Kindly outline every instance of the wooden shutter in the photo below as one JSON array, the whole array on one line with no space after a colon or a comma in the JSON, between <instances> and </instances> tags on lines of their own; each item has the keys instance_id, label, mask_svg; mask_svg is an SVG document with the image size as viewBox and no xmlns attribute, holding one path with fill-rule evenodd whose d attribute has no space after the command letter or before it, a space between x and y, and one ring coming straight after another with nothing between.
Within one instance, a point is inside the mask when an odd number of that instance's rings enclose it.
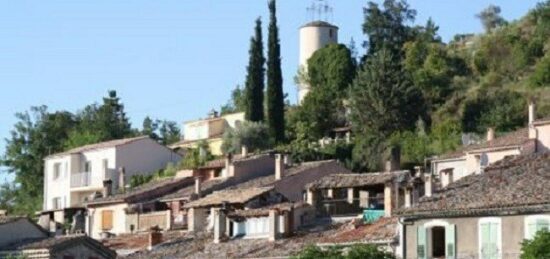
<instances>
[{"instance_id":1,"label":"wooden shutter","mask_svg":"<svg viewBox=\"0 0 550 259\"><path fill-rule=\"evenodd\" d=\"M427 258L426 239L426 230L424 226L418 226L417 229L417 258L420 259L425 259Z\"/></svg>"},{"instance_id":2,"label":"wooden shutter","mask_svg":"<svg viewBox=\"0 0 550 259\"><path fill-rule=\"evenodd\" d=\"M113 211L111 210L105 210L103 211L102 212L102 230L111 230L113 227Z\"/></svg>"},{"instance_id":3,"label":"wooden shutter","mask_svg":"<svg viewBox=\"0 0 550 259\"><path fill-rule=\"evenodd\" d=\"M452 225L447 226L445 230L446 250L446 258L449 259L455 259L456 257L456 233L455 235L456 229L456 225L452 224Z\"/></svg>"}]
</instances>

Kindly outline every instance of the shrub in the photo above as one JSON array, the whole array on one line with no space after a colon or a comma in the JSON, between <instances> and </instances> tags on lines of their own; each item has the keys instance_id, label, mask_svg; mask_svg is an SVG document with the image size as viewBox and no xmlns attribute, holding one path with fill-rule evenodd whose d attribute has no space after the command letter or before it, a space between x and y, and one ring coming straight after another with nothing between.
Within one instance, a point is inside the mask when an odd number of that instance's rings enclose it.
<instances>
[{"instance_id":1,"label":"shrub","mask_svg":"<svg viewBox=\"0 0 550 259\"><path fill-rule=\"evenodd\" d=\"M529 80L530 85L533 87L541 87L550 86L550 56L546 56L540 60L537 64L534 72L531 76Z\"/></svg>"},{"instance_id":2,"label":"shrub","mask_svg":"<svg viewBox=\"0 0 550 259\"><path fill-rule=\"evenodd\" d=\"M542 230L544 231L538 231L533 240L525 240L522 244L521 253L521 259L533 259L546 258L550 258L550 232Z\"/></svg>"}]
</instances>

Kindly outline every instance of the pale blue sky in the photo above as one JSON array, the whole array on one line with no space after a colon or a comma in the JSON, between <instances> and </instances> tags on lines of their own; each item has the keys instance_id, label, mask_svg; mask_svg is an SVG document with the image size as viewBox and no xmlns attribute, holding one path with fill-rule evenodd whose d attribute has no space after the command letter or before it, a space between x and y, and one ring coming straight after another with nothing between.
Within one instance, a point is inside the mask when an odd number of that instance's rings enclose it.
<instances>
[{"instance_id":1,"label":"pale blue sky","mask_svg":"<svg viewBox=\"0 0 550 259\"><path fill-rule=\"evenodd\" d=\"M5 0L0 2L0 138L0 152L4 151L4 140L15 122L14 113L26 110L33 105L45 104L52 110L75 110L93 102L99 102L109 88L117 90L134 125L139 127L145 115L179 122L205 116L208 111L226 102L234 86L244 81L249 39L253 30L254 18L261 16L267 25L267 0L130 0L104 0L82 1L60 0L11 1ZM521 17L539 1L533 0L502 0L498 1L476 0L465 1L449 0L411 0L410 5L418 11L417 23L423 24L431 16L440 27L440 33L446 41L458 33L481 32L481 25L474 15L490 4L501 5L504 18L511 20ZM296 99L296 89L292 79L297 68L298 56L298 27L307 21L306 8L312 0L278 0L278 13L282 48L284 89L293 104ZM339 40L347 45L352 37L359 43L364 40L361 30L365 0L330 0L334 9L333 22L340 27ZM0 174L0 183L7 177Z\"/></svg>"}]
</instances>

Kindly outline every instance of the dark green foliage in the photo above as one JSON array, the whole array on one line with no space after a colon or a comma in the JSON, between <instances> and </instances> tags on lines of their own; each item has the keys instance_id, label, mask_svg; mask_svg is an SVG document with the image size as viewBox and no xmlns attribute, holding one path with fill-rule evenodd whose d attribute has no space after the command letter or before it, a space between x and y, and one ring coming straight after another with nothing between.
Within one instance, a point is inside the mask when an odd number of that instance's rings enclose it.
<instances>
[{"instance_id":1,"label":"dark green foliage","mask_svg":"<svg viewBox=\"0 0 550 259\"><path fill-rule=\"evenodd\" d=\"M247 73L245 85L245 97L246 103L245 116L248 121L264 121L264 102L263 104L265 70L264 66L265 60L263 52L262 27L260 18L256 19L255 36L251 38L251 41L249 53L249 63L247 69Z\"/></svg>"},{"instance_id":2,"label":"dark green foliage","mask_svg":"<svg viewBox=\"0 0 550 259\"><path fill-rule=\"evenodd\" d=\"M477 95L464 101L463 108L462 127L465 132L476 132L481 133L485 132L487 128L491 127L500 132L506 132L514 130L526 124L524 112L526 108L526 100L521 94L507 90L498 90L494 91L486 90L482 90Z\"/></svg>"},{"instance_id":3,"label":"dark green foliage","mask_svg":"<svg viewBox=\"0 0 550 259\"><path fill-rule=\"evenodd\" d=\"M342 126L346 123L343 114L345 113L344 100L347 97L349 86L353 79L355 74L355 65L350 51L345 45L337 44L331 44L315 52L312 57L308 60L308 82L311 86L312 90L304 99L302 103L297 109L292 120L301 122L307 132L309 140L315 140L326 136L330 130L338 126ZM291 121L291 126L296 132L295 123Z\"/></svg>"},{"instance_id":4,"label":"dark green foliage","mask_svg":"<svg viewBox=\"0 0 550 259\"><path fill-rule=\"evenodd\" d=\"M270 19L268 41L267 77L267 122L269 129L269 133L276 143L282 143L285 139L285 120L284 116L285 110L283 87L283 81L281 67L281 56L279 35L278 31L276 13L276 0L270 0L268 4L270 13Z\"/></svg>"},{"instance_id":5,"label":"dark green foliage","mask_svg":"<svg viewBox=\"0 0 550 259\"><path fill-rule=\"evenodd\" d=\"M476 17L480 19L483 25L483 26L487 32L491 32L494 29L505 24L506 24L506 22L504 18L500 15L502 9L498 6L493 5L489 5L489 6L476 15Z\"/></svg>"},{"instance_id":6,"label":"dark green foliage","mask_svg":"<svg viewBox=\"0 0 550 259\"><path fill-rule=\"evenodd\" d=\"M550 232L546 231L538 231L533 240L527 240L523 241L521 250L521 254L520 259L533 259L550 258Z\"/></svg>"},{"instance_id":7,"label":"dark green foliage","mask_svg":"<svg viewBox=\"0 0 550 259\"><path fill-rule=\"evenodd\" d=\"M364 45L367 49L367 57L371 56L375 53L383 49L390 52L393 58L399 61L402 57L402 47L407 41L411 39L412 34L412 30L406 23L414 20L416 14L416 10L410 9L409 4L403 0L385 0L383 3L383 9L381 9L377 3L372 2L368 2L367 7L364 8L364 12L365 20L363 26L363 32L368 38Z\"/></svg>"},{"instance_id":8,"label":"dark green foliage","mask_svg":"<svg viewBox=\"0 0 550 259\"><path fill-rule=\"evenodd\" d=\"M256 122L245 121L238 125L237 125L235 129L229 129L224 132L223 138L222 151L226 154L233 153L237 153L241 151L241 147L245 146L251 151L260 151L266 149L270 147L269 134L268 128L263 123Z\"/></svg>"},{"instance_id":9,"label":"dark green foliage","mask_svg":"<svg viewBox=\"0 0 550 259\"><path fill-rule=\"evenodd\" d=\"M238 84L234 90L233 90L231 94L231 98L228 102L228 103L222 106L220 111L221 115L223 115L240 112L244 112L246 109L245 89L241 89L239 85Z\"/></svg>"},{"instance_id":10,"label":"dark green foliage","mask_svg":"<svg viewBox=\"0 0 550 259\"><path fill-rule=\"evenodd\" d=\"M371 245L357 244L349 247L339 246L334 246L326 248L320 248L316 246L312 245L306 247L298 254L292 257L296 259L315 259L320 258L343 259L396 259L391 253L382 251L376 245Z\"/></svg>"},{"instance_id":11,"label":"dark green foliage","mask_svg":"<svg viewBox=\"0 0 550 259\"><path fill-rule=\"evenodd\" d=\"M550 55L546 56L539 61L535 67L535 70L531 76L529 81L531 86L534 87L545 87L550 86Z\"/></svg>"},{"instance_id":12,"label":"dark green foliage","mask_svg":"<svg viewBox=\"0 0 550 259\"><path fill-rule=\"evenodd\" d=\"M180 140L181 132L176 122L164 120L153 120L148 116L144 119L141 134L146 135L164 145L169 145L174 143Z\"/></svg>"}]
</instances>

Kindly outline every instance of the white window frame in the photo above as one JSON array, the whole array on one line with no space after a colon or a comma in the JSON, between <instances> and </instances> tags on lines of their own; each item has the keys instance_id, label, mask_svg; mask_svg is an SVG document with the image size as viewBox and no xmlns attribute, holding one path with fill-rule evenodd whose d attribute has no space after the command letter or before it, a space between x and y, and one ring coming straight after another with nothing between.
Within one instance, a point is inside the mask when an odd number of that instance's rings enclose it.
<instances>
[{"instance_id":1,"label":"white window frame","mask_svg":"<svg viewBox=\"0 0 550 259\"><path fill-rule=\"evenodd\" d=\"M526 216L524 220L524 238L527 239L532 239L533 237L534 236L530 236L528 232L529 230L529 226L528 228L529 222L539 220L541 219L546 220L550 222L550 215L540 214L536 215L534 215ZM533 233L533 235L535 234L537 233Z\"/></svg>"},{"instance_id":2,"label":"white window frame","mask_svg":"<svg viewBox=\"0 0 550 259\"><path fill-rule=\"evenodd\" d=\"M502 258L502 219L498 217L487 217L485 218L480 218L478 222L478 254L479 258L482 258L482 240L481 225L485 223L494 223L498 224L497 233L497 240L498 258Z\"/></svg>"},{"instance_id":3,"label":"white window frame","mask_svg":"<svg viewBox=\"0 0 550 259\"><path fill-rule=\"evenodd\" d=\"M53 164L52 177L53 181L57 181L61 179L62 177L63 172L62 167L63 167L61 162L56 162L54 163Z\"/></svg>"}]
</instances>

